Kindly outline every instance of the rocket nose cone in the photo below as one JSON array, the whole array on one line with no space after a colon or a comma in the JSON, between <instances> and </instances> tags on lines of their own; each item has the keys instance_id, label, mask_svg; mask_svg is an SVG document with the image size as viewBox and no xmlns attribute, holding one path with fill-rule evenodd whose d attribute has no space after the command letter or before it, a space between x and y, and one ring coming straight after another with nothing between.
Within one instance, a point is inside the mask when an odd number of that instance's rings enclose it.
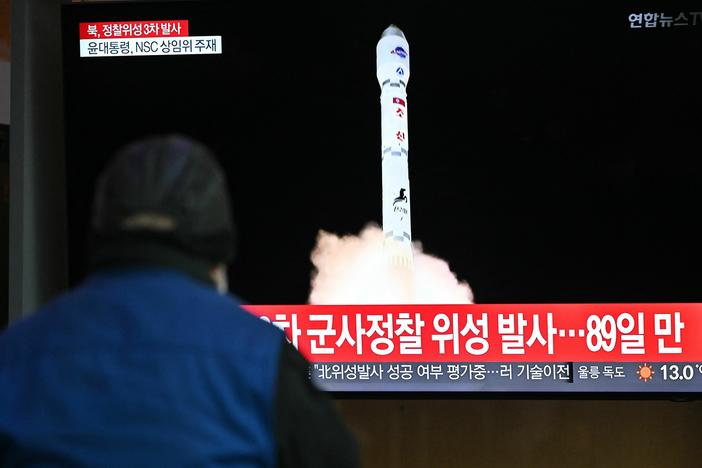
<instances>
[{"instance_id":1,"label":"rocket nose cone","mask_svg":"<svg viewBox=\"0 0 702 468\"><path fill-rule=\"evenodd\" d=\"M383 32L380 38L384 37L389 36L398 36L404 39L405 37L403 33L396 25L392 24L386 28Z\"/></svg>"}]
</instances>

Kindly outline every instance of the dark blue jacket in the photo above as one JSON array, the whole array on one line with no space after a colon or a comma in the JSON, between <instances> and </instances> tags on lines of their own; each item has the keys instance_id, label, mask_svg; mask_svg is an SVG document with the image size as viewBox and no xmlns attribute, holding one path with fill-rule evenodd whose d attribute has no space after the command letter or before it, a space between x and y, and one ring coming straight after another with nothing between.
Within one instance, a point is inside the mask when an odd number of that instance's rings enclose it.
<instances>
[{"instance_id":1,"label":"dark blue jacket","mask_svg":"<svg viewBox=\"0 0 702 468\"><path fill-rule=\"evenodd\" d=\"M115 271L93 275L85 283L0 335L0 466L181 467L212 466L267 467L277 465L274 419L276 380L283 337L282 332L243 311L231 297L219 295L213 288L174 270L144 269Z\"/></svg>"}]
</instances>

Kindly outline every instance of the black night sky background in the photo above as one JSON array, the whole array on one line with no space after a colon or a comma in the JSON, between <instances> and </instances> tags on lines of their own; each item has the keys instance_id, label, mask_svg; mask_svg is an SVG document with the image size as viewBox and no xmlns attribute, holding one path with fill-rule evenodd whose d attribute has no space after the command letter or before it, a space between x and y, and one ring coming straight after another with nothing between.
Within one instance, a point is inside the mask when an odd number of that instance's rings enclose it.
<instances>
[{"instance_id":1,"label":"black night sky background","mask_svg":"<svg viewBox=\"0 0 702 468\"><path fill-rule=\"evenodd\" d=\"M577 7L568 2L393 3L365 2L291 4L283 8L262 2L242 8L240 2L206 1L63 6L67 165L71 278L75 284L84 274L86 234L94 179L115 149L133 139L155 133L180 132L203 141L217 153L228 175L239 236L238 257L230 269L231 288L247 302L259 304L306 303L312 267L309 257L319 228L337 233L358 233L368 221L381 222L380 91L375 75L375 44L390 22L402 28L410 44L411 68L408 97L413 236L430 253L447 260L458 277L471 283L477 302L702 302L700 222L702 99L702 25L630 30L628 15L637 12L682 13L701 9L674 2L623 4L613 2ZM78 25L79 21L188 19L191 35L222 35L223 55L98 58L79 58Z\"/></svg>"}]
</instances>

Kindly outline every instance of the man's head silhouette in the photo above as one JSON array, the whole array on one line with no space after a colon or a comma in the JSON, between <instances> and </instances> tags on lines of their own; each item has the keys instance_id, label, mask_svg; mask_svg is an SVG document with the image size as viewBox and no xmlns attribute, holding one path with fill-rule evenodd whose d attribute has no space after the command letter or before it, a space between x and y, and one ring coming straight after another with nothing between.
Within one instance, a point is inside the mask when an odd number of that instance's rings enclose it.
<instances>
[{"instance_id":1,"label":"man's head silhouette","mask_svg":"<svg viewBox=\"0 0 702 468\"><path fill-rule=\"evenodd\" d=\"M95 193L91 228L93 240L93 262L96 267L124 263L158 264L183 268L205 280L211 280L213 275L222 279L222 266L233 259L235 235L225 177L213 154L203 145L186 137L175 135L150 137L128 145L117 152L98 180Z\"/></svg>"}]
</instances>

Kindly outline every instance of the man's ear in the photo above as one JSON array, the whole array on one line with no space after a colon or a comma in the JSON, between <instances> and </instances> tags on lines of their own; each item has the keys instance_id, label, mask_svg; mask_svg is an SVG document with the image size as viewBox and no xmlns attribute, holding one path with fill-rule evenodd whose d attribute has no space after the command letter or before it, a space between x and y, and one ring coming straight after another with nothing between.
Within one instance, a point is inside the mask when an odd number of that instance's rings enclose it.
<instances>
[{"instance_id":1,"label":"man's ear","mask_svg":"<svg viewBox=\"0 0 702 468\"><path fill-rule=\"evenodd\" d=\"M228 287L227 268L225 264L220 263L216 265L210 269L210 276L212 279L218 292L223 295L228 293Z\"/></svg>"}]
</instances>

